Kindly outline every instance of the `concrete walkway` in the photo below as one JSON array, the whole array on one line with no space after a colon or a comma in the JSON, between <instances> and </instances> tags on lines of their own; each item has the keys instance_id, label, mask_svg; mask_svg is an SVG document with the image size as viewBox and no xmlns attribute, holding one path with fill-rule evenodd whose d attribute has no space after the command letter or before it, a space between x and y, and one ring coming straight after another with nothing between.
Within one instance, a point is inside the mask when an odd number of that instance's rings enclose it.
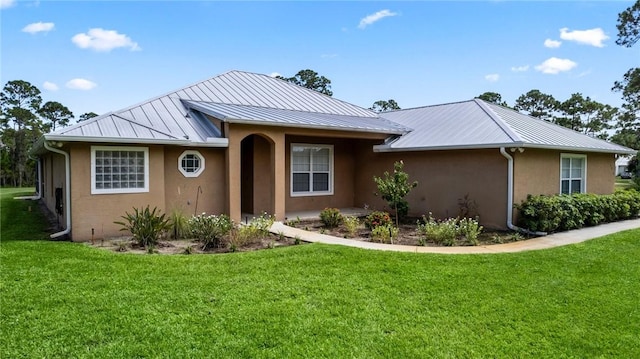
<instances>
[{"instance_id":1,"label":"concrete walkway","mask_svg":"<svg viewBox=\"0 0 640 359\"><path fill-rule=\"evenodd\" d=\"M557 233L538 238L502 244L478 246L450 247L438 247L395 245L378 243L342 238L321 234L287 226L280 222L275 222L271 228L271 232L293 238L297 237L306 242L317 243L333 244L366 249L405 252L452 254L471 254L508 253L544 249L582 242L595 238L630 229L640 228L640 219L622 221L604 224L597 226Z\"/></svg>"}]
</instances>

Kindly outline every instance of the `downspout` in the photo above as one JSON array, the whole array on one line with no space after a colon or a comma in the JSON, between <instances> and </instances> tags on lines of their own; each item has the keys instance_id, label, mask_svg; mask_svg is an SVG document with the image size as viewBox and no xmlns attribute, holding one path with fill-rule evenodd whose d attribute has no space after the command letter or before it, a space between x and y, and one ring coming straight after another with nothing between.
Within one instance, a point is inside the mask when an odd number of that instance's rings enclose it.
<instances>
[{"instance_id":1,"label":"downspout","mask_svg":"<svg viewBox=\"0 0 640 359\"><path fill-rule=\"evenodd\" d=\"M537 236L544 236L548 234L545 232L535 232L515 226L512 222L513 220L513 198L514 186L513 184L514 180L513 176L514 170L513 161L513 157L506 152L505 147L500 147L500 152L508 161L508 182L507 197L507 227L511 230Z\"/></svg>"},{"instance_id":2,"label":"downspout","mask_svg":"<svg viewBox=\"0 0 640 359\"><path fill-rule=\"evenodd\" d=\"M50 235L50 238L55 238L69 234L71 229L70 193L70 161L68 153L59 149L51 147L45 140L44 147L49 151L63 155L65 159L65 203L66 223L66 227L64 230Z\"/></svg>"}]
</instances>

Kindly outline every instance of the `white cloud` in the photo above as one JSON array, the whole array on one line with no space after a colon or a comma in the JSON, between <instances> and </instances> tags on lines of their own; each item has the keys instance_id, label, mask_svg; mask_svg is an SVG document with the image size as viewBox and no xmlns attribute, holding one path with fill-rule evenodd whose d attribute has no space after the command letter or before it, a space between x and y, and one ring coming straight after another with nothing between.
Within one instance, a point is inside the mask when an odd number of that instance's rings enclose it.
<instances>
[{"instance_id":1,"label":"white cloud","mask_svg":"<svg viewBox=\"0 0 640 359\"><path fill-rule=\"evenodd\" d=\"M522 65L524 66L512 67L511 66L511 71L516 72L525 72L529 70L529 65Z\"/></svg>"},{"instance_id":2,"label":"white cloud","mask_svg":"<svg viewBox=\"0 0 640 359\"><path fill-rule=\"evenodd\" d=\"M398 14L393 12L387 9L385 9L372 14L368 15L362 19L361 19L359 23L358 28L363 29L369 25L370 25L386 17L390 17L395 16Z\"/></svg>"},{"instance_id":3,"label":"white cloud","mask_svg":"<svg viewBox=\"0 0 640 359\"><path fill-rule=\"evenodd\" d=\"M321 58L334 58L338 57L338 54L323 54L322 53Z\"/></svg>"},{"instance_id":4,"label":"white cloud","mask_svg":"<svg viewBox=\"0 0 640 359\"><path fill-rule=\"evenodd\" d=\"M557 73L568 71L572 69L577 66L577 63L568 59L562 59L554 57L551 57L535 67L535 69L543 73L548 74L559 74Z\"/></svg>"},{"instance_id":5,"label":"white cloud","mask_svg":"<svg viewBox=\"0 0 640 359\"><path fill-rule=\"evenodd\" d=\"M47 81L45 81L42 86L43 86L44 89L50 91L57 91L59 88L57 84Z\"/></svg>"},{"instance_id":6,"label":"white cloud","mask_svg":"<svg viewBox=\"0 0 640 359\"><path fill-rule=\"evenodd\" d=\"M76 78L71 80L66 83L66 87L71 89L82 90L90 90L96 87L98 85L97 84L91 81L84 79L80 78Z\"/></svg>"},{"instance_id":7,"label":"white cloud","mask_svg":"<svg viewBox=\"0 0 640 359\"><path fill-rule=\"evenodd\" d=\"M274 77L274 78L279 76L283 76L279 73L277 72L273 72L268 76L273 77Z\"/></svg>"},{"instance_id":8,"label":"white cloud","mask_svg":"<svg viewBox=\"0 0 640 359\"><path fill-rule=\"evenodd\" d=\"M21 31L33 34L40 32L47 32L53 30L55 25L51 22L44 23L42 22L38 22L36 23L32 23L26 26Z\"/></svg>"},{"instance_id":9,"label":"white cloud","mask_svg":"<svg viewBox=\"0 0 640 359\"><path fill-rule=\"evenodd\" d=\"M15 1L13 0L0 0L0 9L5 9L11 7L15 5Z\"/></svg>"},{"instance_id":10,"label":"white cloud","mask_svg":"<svg viewBox=\"0 0 640 359\"><path fill-rule=\"evenodd\" d=\"M123 47L128 48L132 51L142 50L141 49L138 44L126 35L113 30L105 30L101 28L92 28L86 33L79 33L72 37L72 42L81 48L85 49L89 48L98 51L108 52L115 48Z\"/></svg>"},{"instance_id":11,"label":"white cloud","mask_svg":"<svg viewBox=\"0 0 640 359\"><path fill-rule=\"evenodd\" d=\"M598 47L604 47L603 41L609 39L609 35L608 37L601 28L597 28L586 30L577 30L571 31L567 28L563 28L559 30L561 39L569 41L574 41L579 43L593 46Z\"/></svg>"},{"instance_id":12,"label":"white cloud","mask_svg":"<svg viewBox=\"0 0 640 359\"><path fill-rule=\"evenodd\" d=\"M561 46L562 42L560 41L550 39L546 39L544 42L544 46L548 48L557 48Z\"/></svg>"},{"instance_id":13,"label":"white cloud","mask_svg":"<svg viewBox=\"0 0 640 359\"><path fill-rule=\"evenodd\" d=\"M485 79L490 82L497 82L499 80L500 76L499 74L489 74L485 76Z\"/></svg>"}]
</instances>

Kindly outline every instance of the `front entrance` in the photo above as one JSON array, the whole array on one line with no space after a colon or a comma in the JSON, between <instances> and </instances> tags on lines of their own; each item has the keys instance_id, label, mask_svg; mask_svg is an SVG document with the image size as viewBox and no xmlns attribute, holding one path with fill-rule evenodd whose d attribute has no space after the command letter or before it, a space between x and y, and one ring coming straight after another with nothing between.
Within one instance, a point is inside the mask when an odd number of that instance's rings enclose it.
<instances>
[{"instance_id":1,"label":"front entrance","mask_svg":"<svg viewBox=\"0 0 640 359\"><path fill-rule=\"evenodd\" d=\"M274 168L274 156L273 143L268 139L260 135L254 135L246 136L241 142L241 210L243 214L252 215L259 215L264 212L273 215L275 211L274 190L275 173Z\"/></svg>"}]
</instances>

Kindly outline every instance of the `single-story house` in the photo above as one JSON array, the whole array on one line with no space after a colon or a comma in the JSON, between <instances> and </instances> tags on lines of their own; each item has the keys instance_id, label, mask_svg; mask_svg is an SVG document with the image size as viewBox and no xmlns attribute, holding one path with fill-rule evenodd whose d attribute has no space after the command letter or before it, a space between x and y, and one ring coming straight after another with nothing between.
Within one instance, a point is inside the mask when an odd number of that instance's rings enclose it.
<instances>
[{"instance_id":1,"label":"single-story house","mask_svg":"<svg viewBox=\"0 0 640 359\"><path fill-rule=\"evenodd\" d=\"M616 160L615 165L615 176L619 176L627 172L628 172L628 168L630 160L631 160L632 156L621 156Z\"/></svg>"},{"instance_id":2,"label":"single-story house","mask_svg":"<svg viewBox=\"0 0 640 359\"><path fill-rule=\"evenodd\" d=\"M392 170L395 161L403 160L411 179L420 183L408 196L411 215L419 216L431 212L437 217L457 216L463 197L474 203L481 222L485 227L504 229L512 227L515 213L513 206L532 194L549 194L582 192L609 193L614 190L614 167L617 154L633 154L633 150L584 135L479 99L382 113L375 112L266 75L232 71L126 108L102 115L42 136L35 145L33 152L39 159L37 193L51 211L57 212L64 230L51 236L69 235L75 241L119 235L120 227L113 223L128 211L149 205L168 213L175 209L190 213L227 214L239 222L245 214L271 213L280 221L292 212L320 210L327 207L385 209L386 204L377 195L373 177Z\"/></svg>"}]
</instances>

